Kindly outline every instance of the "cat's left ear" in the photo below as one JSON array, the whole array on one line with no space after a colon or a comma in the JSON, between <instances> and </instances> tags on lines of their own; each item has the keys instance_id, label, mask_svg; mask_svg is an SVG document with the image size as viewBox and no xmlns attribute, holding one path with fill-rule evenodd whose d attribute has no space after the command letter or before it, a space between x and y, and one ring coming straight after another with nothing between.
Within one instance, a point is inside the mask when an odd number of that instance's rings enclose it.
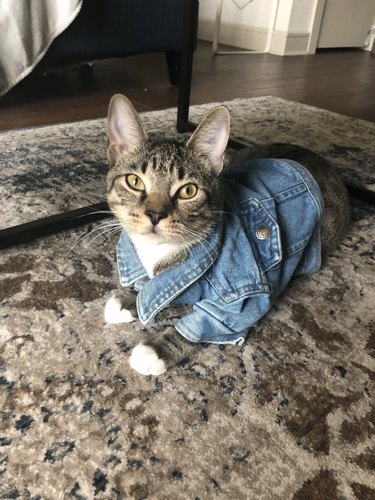
<instances>
[{"instance_id":1,"label":"cat's left ear","mask_svg":"<svg viewBox=\"0 0 375 500\"><path fill-rule=\"evenodd\" d=\"M194 150L195 154L205 157L209 161L214 175L219 175L223 166L223 158L229 137L230 127L230 117L228 107L220 105L209 112L203 119L187 143L186 147Z\"/></svg>"}]
</instances>

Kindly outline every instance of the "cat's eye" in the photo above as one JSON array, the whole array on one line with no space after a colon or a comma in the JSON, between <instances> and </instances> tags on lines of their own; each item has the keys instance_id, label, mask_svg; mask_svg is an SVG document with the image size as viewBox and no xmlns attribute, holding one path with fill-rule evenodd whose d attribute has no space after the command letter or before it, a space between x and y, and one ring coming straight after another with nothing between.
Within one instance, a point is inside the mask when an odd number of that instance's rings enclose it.
<instances>
[{"instance_id":1,"label":"cat's eye","mask_svg":"<svg viewBox=\"0 0 375 500\"><path fill-rule=\"evenodd\" d=\"M145 190L145 186L143 182L137 175L133 174L129 174L125 177L127 185L132 189L138 191L143 191Z\"/></svg>"},{"instance_id":2,"label":"cat's eye","mask_svg":"<svg viewBox=\"0 0 375 500\"><path fill-rule=\"evenodd\" d=\"M194 197L197 193L198 189L196 185L191 183L187 184L179 189L178 194L179 198L184 199L190 199Z\"/></svg>"}]
</instances>

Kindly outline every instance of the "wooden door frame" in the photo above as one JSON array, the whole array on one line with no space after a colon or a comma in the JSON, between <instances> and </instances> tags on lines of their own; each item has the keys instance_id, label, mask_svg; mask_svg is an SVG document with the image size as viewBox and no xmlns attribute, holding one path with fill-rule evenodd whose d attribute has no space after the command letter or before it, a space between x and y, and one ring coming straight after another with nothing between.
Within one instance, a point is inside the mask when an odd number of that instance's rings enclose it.
<instances>
[{"instance_id":1,"label":"wooden door frame","mask_svg":"<svg viewBox=\"0 0 375 500\"><path fill-rule=\"evenodd\" d=\"M314 18L311 29L310 42L309 40L308 53L311 54L315 54L317 46L321 28L324 12L326 5L327 0L315 0L315 7Z\"/></svg>"}]
</instances>

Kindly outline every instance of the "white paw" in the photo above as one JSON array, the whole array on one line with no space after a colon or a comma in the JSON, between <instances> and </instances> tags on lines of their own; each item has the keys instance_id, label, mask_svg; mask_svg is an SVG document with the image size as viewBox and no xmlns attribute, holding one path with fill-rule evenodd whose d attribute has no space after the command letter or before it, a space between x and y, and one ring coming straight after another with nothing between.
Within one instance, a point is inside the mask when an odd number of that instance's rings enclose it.
<instances>
[{"instance_id":1,"label":"white paw","mask_svg":"<svg viewBox=\"0 0 375 500\"><path fill-rule=\"evenodd\" d=\"M128 323L134 321L136 318L132 314L130 310L122 308L122 303L119 297L113 295L107 302L105 306L104 313L104 317L106 322L112 324Z\"/></svg>"},{"instance_id":2,"label":"white paw","mask_svg":"<svg viewBox=\"0 0 375 500\"><path fill-rule=\"evenodd\" d=\"M160 359L157 353L153 347L146 345L142 344L138 344L133 350L129 361L131 367L139 373L143 375L160 375L166 371L166 366L164 360Z\"/></svg>"}]
</instances>

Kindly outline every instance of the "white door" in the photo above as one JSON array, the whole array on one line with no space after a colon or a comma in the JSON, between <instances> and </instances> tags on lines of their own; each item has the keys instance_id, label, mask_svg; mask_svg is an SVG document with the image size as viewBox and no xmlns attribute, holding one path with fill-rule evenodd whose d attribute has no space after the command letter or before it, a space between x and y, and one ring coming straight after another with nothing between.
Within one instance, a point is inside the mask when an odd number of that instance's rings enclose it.
<instances>
[{"instance_id":1,"label":"white door","mask_svg":"<svg viewBox=\"0 0 375 500\"><path fill-rule=\"evenodd\" d=\"M341 47L364 47L366 36L370 28L375 22L375 0L326 0L317 46L318 48Z\"/></svg>"}]
</instances>

